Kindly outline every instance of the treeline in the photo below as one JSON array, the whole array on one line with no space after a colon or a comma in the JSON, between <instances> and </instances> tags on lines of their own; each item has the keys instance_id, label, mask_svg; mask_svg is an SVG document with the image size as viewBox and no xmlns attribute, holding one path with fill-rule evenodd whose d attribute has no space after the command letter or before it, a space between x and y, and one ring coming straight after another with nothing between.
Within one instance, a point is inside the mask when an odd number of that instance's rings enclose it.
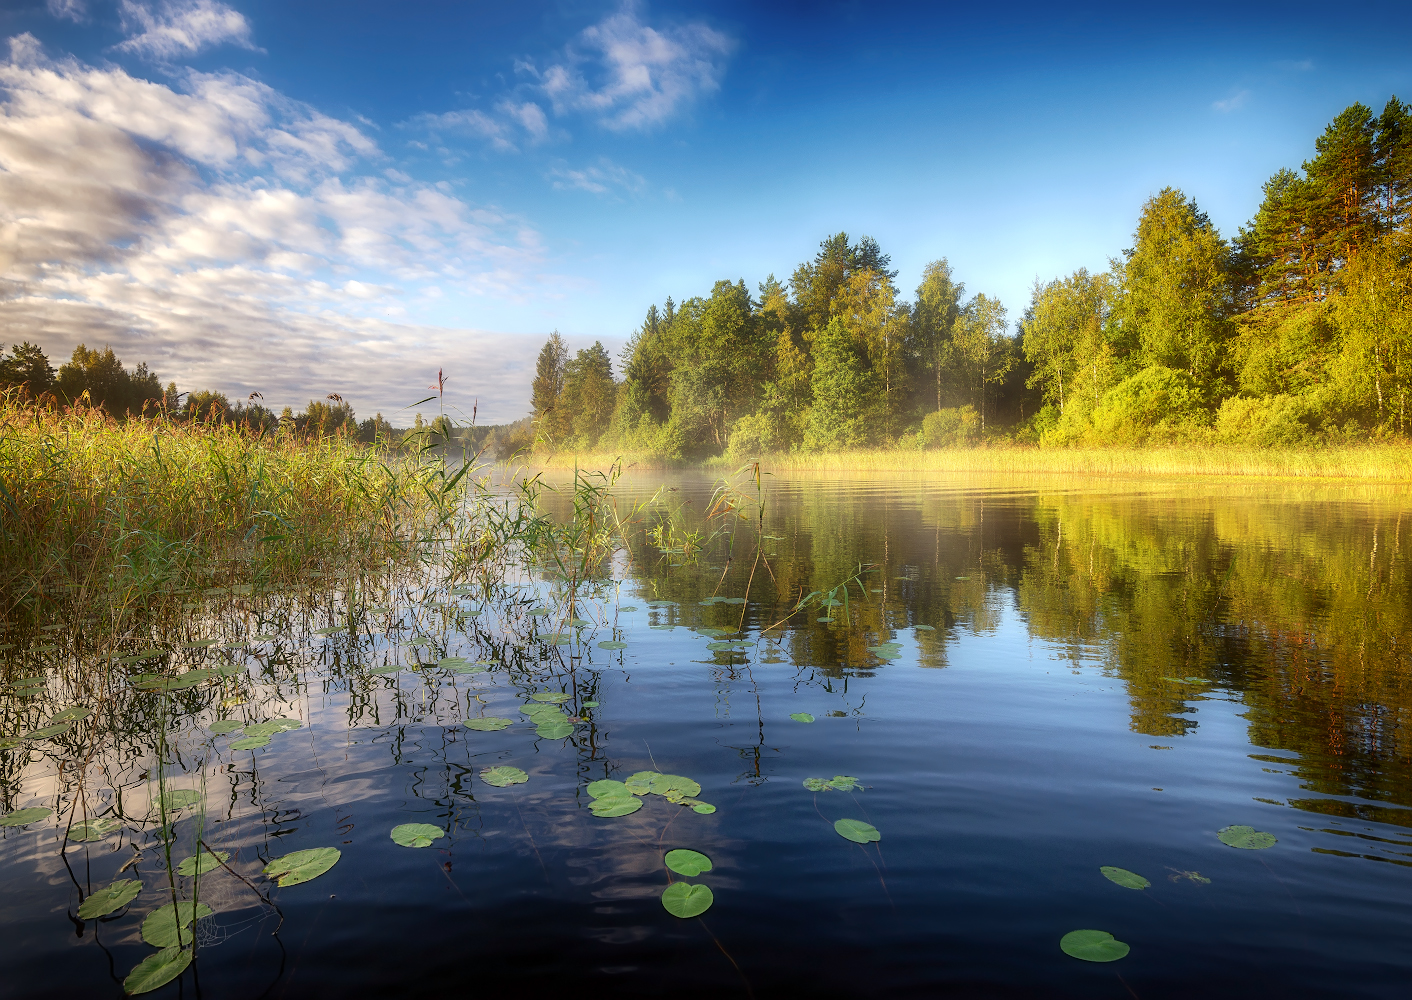
<instances>
[{"instance_id":1,"label":"treeline","mask_svg":"<svg viewBox=\"0 0 1412 1000\"><path fill-rule=\"evenodd\" d=\"M254 433L279 432L310 438L341 436L364 443L378 442L393 446L415 443L462 444L502 459L528 446L532 438L528 419L512 424L475 427L458 426L442 415L427 422L417 413L412 428L396 429L379 413L359 421L351 404L335 393L322 400L310 400L306 408L297 412L287 405L278 415L264 405L259 393L233 403L224 392L208 390L180 393L174 381L163 386L158 375L142 363L128 370L109 346L98 352L79 344L68 363L55 370L40 346L24 341L7 352L0 343L0 393L63 406L84 405L101 409L117 419L160 415L180 422L240 426Z\"/></svg>"},{"instance_id":2,"label":"treeline","mask_svg":"<svg viewBox=\"0 0 1412 1000\"><path fill-rule=\"evenodd\" d=\"M783 283L772 275L752 293L742 281L718 281L709 295L652 307L618 359L619 378L600 343L571 357L557 332L540 351L532 393L536 447L544 451L618 449L680 458L872 447L933 447L991 440L1048 445L1134 445L1178 441L1262 445L1287 445L1406 436L1412 380L1412 111L1394 96L1379 115L1356 103L1329 124L1300 171L1282 170L1268 182L1256 217L1228 241L1191 198L1169 187L1142 206L1132 244L1102 273L1078 272L1036 285L1025 311L1012 326L1003 303L983 293L969 296L945 257L927 265L911 302L902 299L889 258L870 238L831 237Z\"/></svg>"}]
</instances>

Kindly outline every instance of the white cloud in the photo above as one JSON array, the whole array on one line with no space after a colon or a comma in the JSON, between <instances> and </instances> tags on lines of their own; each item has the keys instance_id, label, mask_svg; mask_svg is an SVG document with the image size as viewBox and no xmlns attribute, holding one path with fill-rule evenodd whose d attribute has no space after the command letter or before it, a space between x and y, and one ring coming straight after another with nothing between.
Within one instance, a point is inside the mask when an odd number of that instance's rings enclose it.
<instances>
[{"instance_id":1,"label":"white cloud","mask_svg":"<svg viewBox=\"0 0 1412 1000\"><path fill-rule=\"evenodd\" d=\"M1246 104L1251 95L1250 90L1240 90L1227 98L1219 100L1213 102L1212 106L1217 112L1228 113L1239 109Z\"/></svg>"},{"instance_id":2,"label":"white cloud","mask_svg":"<svg viewBox=\"0 0 1412 1000\"><path fill-rule=\"evenodd\" d=\"M614 163L606 157L601 157L597 162L580 169L573 169L564 164L557 165L548 172L554 188L560 190L578 189L597 194L606 194L615 188L630 194L640 193L647 184L642 176Z\"/></svg>"},{"instance_id":3,"label":"white cloud","mask_svg":"<svg viewBox=\"0 0 1412 1000\"><path fill-rule=\"evenodd\" d=\"M594 115L604 126L614 131L641 130L660 125L701 94L718 89L727 57L734 47L733 39L703 24L694 22L679 27L658 29L641 23L634 5L628 4L615 14L584 30L567 49L564 58L541 71L528 64L520 64L524 71L534 74L557 114L580 111Z\"/></svg>"},{"instance_id":4,"label":"white cloud","mask_svg":"<svg viewBox=\"0 0 1412 1000\"><path fill-rule=\"evenodd\" d=\"M254 50L249 23L242 14L217 0L164 0L157 6L135 0L121 0L120 11L123 29L130 36L115 49L162 61L193 55L206 48L226 44ZM71 0L50 0L54 2L71 2Z\"/></svg>"},{"instance_id":5,"label":"white cloud","mask_svg":"<svg viewBox=\"0 0 1412 1000\"><path fill-rule=\"evenodd\" d=\"M82 23L87 20L88 12L85 0L48 0L46 5L51 16L63 20L67 20L77 23Z\"/></svg>"},{"instance_id":6,"label":"white cloud","mask_svg":"<svg viewBox=\"0 0 1412 1000\"><path fill-rule=\"evenodd\" d=\"M543 253L537 232L519 217L459 199L451 189L383 175L387 163L376 143L360 131L238 74L185 74L171 87L71 60L46 61L31 36L18 37L0 68L0 322L12 338L38 341L56 362L65 359L77 343L110 344L129 365L143 360L185 389L212 387L240 396L259 389L273 406L340 391L366 414L410 401L437 364L463 371L462 390L482 396L495 420L523 414L536 341L399 319L426 297L404 294L403 285L436 285L448 298L528 300L553 281L541 275Z\"/></svg>"}]
</instances>

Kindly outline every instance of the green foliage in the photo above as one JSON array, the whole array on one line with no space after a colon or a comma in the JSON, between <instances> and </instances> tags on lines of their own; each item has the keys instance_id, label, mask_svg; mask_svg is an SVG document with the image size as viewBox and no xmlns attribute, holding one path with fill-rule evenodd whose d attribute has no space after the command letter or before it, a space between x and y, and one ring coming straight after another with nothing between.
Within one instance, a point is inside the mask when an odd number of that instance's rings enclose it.
<instances>
[{"instance_id":1,"label":"green foliage","mask_svg":"<svg viewBox=\"0 0 1412 1000\"><path fill-rule=\"evenodd\" d=\"M1065 954L1080 960L1103 963L1119 960L1129 954L1130 948L1126 943L1115 940L1111 933L1097 930L1084 929L1069 932L1061 938L1060 947Z\"/></svg>"},{"instance_id":2,"label":"green foliage","mask_svg":"<svg viewBox=\"0 0 1412 1000\"><path fill-rule=\"evenodd\" d=\"M1224 443L1262 447L1293 447L1310 443L1316 438L1310 419L1316 416L1310 401L1303 397L1281 394L1267 397L1230 397L1223 402L1216 416L1215 426L1217 438Z\"/></svg>"},{"instance_id":3,"label":"green foliage","mask_svg":"<svg viewBox=\"0 0 1412 1000\"><path fill-rule=\"evenodd\" d=\"M805 449L811 451L833 451L874 444L880 383L857 343L840 319L836 318L816 334L813 342L814 368L812 382L813 407L804 442Z\"/></svg>"},{"instance_id":4,"label":"green foliage","mask_svg":"<svg viewBox=\"0 0 1412 1000\"><path fill-rule=\"evenodd\" d=\"M922 423L921 438L923 445L928 448L963 447L974 445L981 437L980 416L970 404L960 407L948 408L927 414Z\"/></svg>"},{"instance_id":5,"label":"green foliage","mask_svg":"<svg viewBox=\"0 0 1412 1000\"><path fill-rule=\"evenodd\" d=\"M1091 416L1091 435L1097 442L1130 445L1179 439L1191 436L1193 431L1209 423L1210 415L1205 406L1205 397L1200 385L1190 373L1154 365L1125 380L1104 394Z\"/></svg>"},{"instance_id":6,"label":"green foliage","mask_svg":"<svg viewBox=\"0 0 1412 1000\"><path fill-rule=\"evenodd\" d=\"M151 411L165 402L166 397L157 375L147 369L145 362L130 371L125 369L109 346L102 351L91 350L81 343L74 350L70 361L59 368L54 385L55 392L64 401L70 403L86 402L115 416L123 416Z\"/></svg>"},{"instance_id":7,"label":"green foliage","mask_svg":"<svg viewBox=\"0 0 1412 1000\"><path fill-rule=\"evenodd\" d=\"M21 389L27 397L33 399L50 390L55 384L55 373L46 356L39 346L26 341L14 346L9 356L5 356L3 346L0 344L0 390Z\"/></svg>"}]
</instances>

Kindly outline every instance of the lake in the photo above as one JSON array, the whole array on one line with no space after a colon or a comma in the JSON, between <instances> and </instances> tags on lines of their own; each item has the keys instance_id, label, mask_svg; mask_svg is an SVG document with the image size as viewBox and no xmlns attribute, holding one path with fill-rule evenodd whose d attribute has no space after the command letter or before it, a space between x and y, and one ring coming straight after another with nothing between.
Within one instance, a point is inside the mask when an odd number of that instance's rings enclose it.
<instances>
[{"instance_id":1,"label":"lake","mask_svg":"<svg viewBox=\"0 0 1412 1000\"><path fill-rule=\"evenodd\" d=\"M1403 997L1412 981L1412 613L1412 497L1402 488L1024 478L947 480L791 476L738 483L733 513L711 517L711 477L628 475L614 487L622 511L663 490L571 605L552 567L490 581L405 567L364 585L319 578L297 592L266 593L240 585L195 595L100 657L77 628L5 633L1 742L0 936L6 997L121 996L126 975L159 951L158 908L196 896L195 963L153 997L355 996L493 990L522 995L1128 997ZM264 871L269 861L325 847L340 852L332 867L281 887ZM89 920L117 879L141 880L136 896Z\"/></svg>"}]
</instances>

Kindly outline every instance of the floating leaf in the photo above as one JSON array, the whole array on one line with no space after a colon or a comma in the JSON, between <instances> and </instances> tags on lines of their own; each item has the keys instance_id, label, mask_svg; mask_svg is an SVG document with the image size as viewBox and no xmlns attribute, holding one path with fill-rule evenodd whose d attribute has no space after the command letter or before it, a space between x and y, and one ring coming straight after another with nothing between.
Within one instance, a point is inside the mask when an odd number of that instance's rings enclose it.
<instances>
[{"instance_id":1,"label":"floating leaf","mask_svg":"<svg viewBox=\"0 0 1412 1000\"><path fill-rule=\"evenodd\" d=\"M273 859L264 866L263 873L268 877L277 878L279 886L290 886L310 881L330 870L341 859L341 852L338 848L326 847L295 851L281 858Z\"/></svg>"},{"instance_id":2,"label":"floating leaf","mask_svg":"<svg viewBox=\"0 0 1412 1000\"><path fill-rule=\"evenodd\" d=\"M598 648L608 650L619 650L628 648L628 643L614 640L605 640L598 643Z\"/></svg>"},{"instance_id":3,"label":"floating leaf","mask_svg":"<svg viewBox=\"0 0 1412 1000\"><path fill-rule=\"evenodd\" d=\"M589 808L595 817L610 818L624 816L638 811L642 805L642 800L636 796L630 795L622 796L613 795L595 799L590 803Z\"/></svg>"},{"instance_id":4,"label":"floating leaf","mask_svg":"<svg viewBox=\"0 0 1412 1000\"><path fill-rule=\"evenodd\" d=\"M247 736L244 738L233 741L229 744L230 749L239 751L250 750L268 746L271 741L269 736Z\"/></svg>"},{"instance_id":5,"label":"floating leaf","mask_svg":"<svg viewBox=\"0 0 1412 1000\"><path fill-rule=\"evenodd\" d=\"M512 766L497 766L483 769L480 773L481 778L488 784L497 787L504 787L515 784L528 782L528 775L523 770Z\"/></svg>"},{"instance_id":6,"label":"floating leaf","mask_svg":"<svg viewBox=\"0 0 1412 1000\"><path fill-rule=\"evenodd\" d=\"M691 802L692 811L698 814L711 814L716 811L716 807L709 803L697 800Z\"/></svg>"},{"instance_id":7,"label":"floating leaf","mask_svg":"<svg viewBox=\"0 0 1412 1000\"><path fill-rule=\"evenodd\" d=\"M233 720L223 720L213 721L208 728L215 735L224 735L244 729L244 724Z\"/></svg>"},{"instance_id":8,"label":"floating leaf","mask_svg":"<svg viewBox=\"0 0 1412 1000\"><path fill-rule=\"evenodd\" d=\"M803 786L807 789L813 792L823 792L831 789L831 785L827 780L819 778L808 778L803 781Z\"/></svg>"},{"instance_id":9,"label":"floating leaf","mask_svg":"<svg viewBox=\"0 0 1412 1000\"><path fill-rule=\"evenodd\" d=\"M1168 877L1171 881L1176 882L1183 878L1196 882L1204 884L1211 884L1211 879L1203 876L1199 872L1193 871L1178 871Z\"/></svg>"},{"instance_id":10,"label":"floating leaf","mask_svg":"<svg viewBox=\"0 0 1412 1000\"><path fill-rule=\"evenodd\" d=\"M718 641L709 643L707 648L713 651L734 651L741 652L746 651L752 648L754 643L738 641Z\"/></svg>"},{"instance_id":11,"label":"floating leaf","mask_svg":"<svg viewBox=\"0 0 1412 1000\"><path fill-rule=\"evenodd\" d=\"M69 839L78 842L93 842L101 840L120 826L120 821L111 817L104 817L74 823L69 832Z\"/></svg>"},{"instance_id":12,"label":"floating leaf","mask_svg":"<svg viewBox=\"0 0 1412 1000\"><path fill-rule=\"evenodd\" d=\"M890 659L898 657L901 654L902 648L899 644L890 642L868 647L868 650L876 655L879 659Z\"/></svg>"},{"instance_id":13,"label":"floating leaf","mask_svg":"<svg viewBox=\"0 0 1412 1000\"><path fill-rule=\"evenodd\" d=\"M267 737L275 734L300 728L304 725L300 720L288 718L275 718L267 721L246 726L245 731L248 737Z\"/></svg>"},{"instance_id":14,"label":"floating leaf","mask_svg":"<svg viewBox=\"0 0 1412 1000\"><path fill-rule=\"evenodd\" d=\"M713 865L709 857L693 850L683 849L676 849L667 853L665 857L665 864L672 871L688 877L695 877L706 871L712 870Z\"/></svg>"},{"instance_id":15,"label":"floating leaf","mask_svg":"<svg viewBox=\"0 0 1412 1000\"><path fill-rule=\"evenodd\" d=\"M190 945L194 936L187 930L194 920L212 915L213 911L206 903L194 904L190 901L180 901L175 904L168 903L149 914L141 924L141 936L148 944L158 948L167 948L181 944ZM178 919L182 933L178 942Z\"/></svg>"},{"instance_id":16,"label":"floating leaf","mask_svg":"<svg viewBox=\"0 0 1412 1000\"><path fill-rule=\"evenodd\" d=\"M129 995L140 994L153 991L178 978L190 964L192 957L192 952L173 945L148 956L132 970L123 982L124 992Z\"/></svg>"},{"instance_id":17,"label":"floating leaf","mask_svg":"<svg viewBox=\"0 0 1412 1000\"><path fill-rule=\"evenodd\" d=\"M1221 829L1217 835L1220 841L1234 848L1254 850L1269 848L1277 843L1277 839L1271 834L1254 830L1251 826L1234 825Z\"/></svg>"},{"instance_id":18,"label":"floating leaf","mask_svg":"<svg viewBox=\"0 0 1412 1000\"><path fill-rule=\"evenodd\" d=\"M66 733L73 728L74 723L70 722L54 725L46 726L26 734L24 738L30 740L46 739Z\"/></svg>"},{"instance_id":19,"label":"floating leaf","mask_svg":"<svg viewBox=\"0 0 1412 1000\"><path fill-rule=\"evenodd\" d=\"M90 920L105 916L125 906L139 895L143 887L141 881L134 879L121 879L115 881L108 886L89 895L79 906L78 917L83 920Z\"/></svg>"},{"instance_id":20,"label":"floating leaf","mask_svg":"<svg viewBox=\"0 0 1412 1000\"><path fill-rule=\"evenodd\" d=\"M394 674L400 672L402 667L398 665L389 665L372 669L368 674L379 675Z\"/></svg>"},{"instance_id":21,"label":"floating leaf","mask_svg":"<svg viewBox=\"0 0 1412 1000\"><path fill-rule=\"evenodd\" d=\"M573 731L573 725L567 721L563 722L548 721L539 723L536 728L536 733L540 738L559 739L571 735Z\"/></svg>"},{"instance_id":22,"label":"floating leaf","mask_svg":"<svg viewBox=\"0 0 1412 1000\"><path fill-rule=\"evenodd\" d=\"M51 725L67 721L81 721L92 714L92 709L81 706L73 706L58 713L47 721Z\"/></svg>"},{"instance_id":23,"label":"floating leaf","mask_svg":"<svg viewBox=\"0 0 1412 1000\"><path fill-rule=\"evenodd\" d=\"M187 808L196 804L201 801L201 795L198 791L189 789L167 789L160 797L161 803L169 810L174 810Z\"/></svg>"},{"instance_id":24,"label":"floating leaf","mask_svg":"<svg viewBox=\"0 0 1412 1000\"><path fill-rule=\"evenodd\" d=\"M700 793L701 787L695 780L679 775L653 773L650 783L650 791L657 794L666 796L674 792L686 796L694 796Z\"/></svg>"},{"instance_id":25,"label":"floating leaf","mask_svg":"<svg viewBox=\"0 0 1412 1000\"><path fill-rule=\"evenodd\" d=\"M1130 948L1126 943L1115 940L1112 934L1102 931L1087 929L1070 931L1061 938L1060 947L1063 952L1077 959L1092 962L1109 962L1118 960L1129 954Z\"/></svg>"},{"instance_id":26,"label":"floating leaf","mask_svg":"<svg viewBox=\"0 0 1412 1000\"><path fill-rule=\"evenodd\" d=\"M1148 888L1151 884L1149 880L1135 873L1121 868L1110 866L1101 866L1100 871L1108 879L1114 883L1129 889L1140 890Z\"/></svg>"},{"instance_id":27,"label":"floating leaf","mask_svg":"<svg viewBox=\"0 0 1412 1000\"><path fill-rule=\"evenodd\" d=\"M859 783L859 779L852 776L835 775L829 782L830 786L836 790L849 792L857 790L861 791L862 787Z\"/></svg>"},{"instance_id":28,"label":"floating leaf","mask_svg":"<svg viewBox=\"0 0 1412 1000\"><path fill-rule=\"evenodd\" d=\"M571 699L571 695L563 692L541 692L531 695L534 701L543 703L560 704L567 702Z\"/></svg>"},{"instance_id":29,"label":"floating leaf","mask_svg":"<svg viewBox=\"0 0 1412 1000\"><path fill-rule=\"evenodd\" d=\"M638 608L634 606L621 606L616 610L620 613L629 613L638 611Z\"/></svg>"},{"instance_id":30,"label":"floating leaf","mask_svg":"<svg viewBox=\"0 0 1412 1000\"><path fill-rule=\"evenodd\" d=\"M627 797L631 795L624 782L612 779L600 779L589 784L586 788L586 792L594 799L617 797Z\"/></svg>"},{"instance_id":31,"label":"floating leaf","mask_svg":"<svg viewBox=\"0 0 1412 1000\"><path fill-rule=\"evenodd\" d=\"M644 795L652 793L652 781L659 773L654 771L642 771L634 774L625 780L624 784L633 795Z\"/></svg>"},{"instance_id":32,"label":"floating leaf","mask_svg":"<svg viewBox=\"0 0 1412 1000\"><path fill-rule=\"evenodd\" d=\"M834 827L838 834L848 840L861 844L880 841L880 832L870 824L856 819L840 819L835 822Z\"/></svg>"},{"instance_id":33,"label":"floating leaf","mask_svg":"<svg viewBox=\"0 0 1412 1000\"><path fill-rule=\"evenodd\" d=\"M0 817L0 827L18 827L39 821L51 815L52 810L46 807L30 807L13 811Z\"/></svg>"},{"instance_id":34,"label":"floating leaf","mask_svg":"<svg viewBox=\"0 0 1412 1000\"><path fill-rule=\"evenodd\" d=\"M740 597L730 597L721 599L720 603L736 605L741 605L747 603L746 598Z\"/></svg>"},{"instance_id":35,"label":"floating leaf","mask_svg":"<svg viewBox=\"0 0 1412 1000\"><path fill-rule=\"evenodd\" d=\"M465 720L462 724L464 728L475 731L501 731L511 725L513 720L499 717L485 717Z\"/></svg>"},{"instance_id":36,"label":"floating leaf","mask_svg":"<svg viewBox=\"0 0 1412 1000\"><path fill-rule=\"evenodd\" d=\"M709 597L698 602L700 606L708 606L724 602L726 598L720 597Z\"/></svg>"},{"instance_id":37,"label":"floating leaf","mask_svg":"<svg viewBox=\"0 0 1412 1000\"><path fill-rule=\"evenodd\" d=\"M588 708L596 708L600 706L600 702L593 700L587 700L582 703L583 707Z\"/></svg>"},{"instance_id":38,"label":"floating leaf","mask_svg":"<svg viewBox=\"0 0 1412 1000\"><path fill-rule=\"evenodd\" d=\"M791 713L789 717L794 721L804 723L812 723L815 721L815 717L811 714L803 712L796 713Z\"/></svg>"},{"instance_id":39,"label":"floating leaf","mask_svg":"<svg viewBox=\"0 0 1412 1000\"><path fill-rule=\"evenodd\" d=\"M409 823L396 826L390 832L391 839L400 846L411 848L422 848L429 847L436 840L445 836L444 832L438 827L429 824L419 823Z\"/></svg>"},{"instance_id":40,"label":"floating leaf","mask_svg":"<svg viewBox=\"0 0 1412 1000\"><path fill-rule=\"evenodd\" d=\"M914 626L914 630L925 631L935 631L935 627L929 625L919 624Z\"/></svg>"},{"instance_id":41,"label":"floating leaf","mask_svg":"<svg viewBox=\"0 0 1412 1000\"><path fill-rule=\"evenodd\" d=\"M203 851L197 855L185 858L178 866L177 871L180 875L190 877L204 874L210 871L221 867L223 863L230 860L230 852L220 851L213 852Z\"/></svg>"},{"instance_id":42,"label":"floating leaf","mask_svg":"<svg viewBox=\"0 0 1412 1000\"><path fill-rule=\"evenodd\" d=\"M661 897L664 908L673 915L680 918L690 918L698 916L710 908L714 900L711 890L706 885L692 885L682 882L676 882L666 888Z\"/></svg>"},{"instance_id":43,"label":"floating leaf","mask_svg":"<svg viewBox=\"0 0 1412 1000\"><path fill-rule=\"evenodd\" d=\"M547 608L535 608L528 611L528 615L535 617L543 617L551 614L551 610Z\"/></svg>"},{"instance_id":44,"label":"floating leaf","mask_svg":"<svg viewBox=\"0 0 1412 1000\"><path fill-rule=\"evenodd\" d=\"M662 600L646 602L648 607L657 608L662 608L679 607L680 605L676 602Z\"/></svg>"}]
</instances>

